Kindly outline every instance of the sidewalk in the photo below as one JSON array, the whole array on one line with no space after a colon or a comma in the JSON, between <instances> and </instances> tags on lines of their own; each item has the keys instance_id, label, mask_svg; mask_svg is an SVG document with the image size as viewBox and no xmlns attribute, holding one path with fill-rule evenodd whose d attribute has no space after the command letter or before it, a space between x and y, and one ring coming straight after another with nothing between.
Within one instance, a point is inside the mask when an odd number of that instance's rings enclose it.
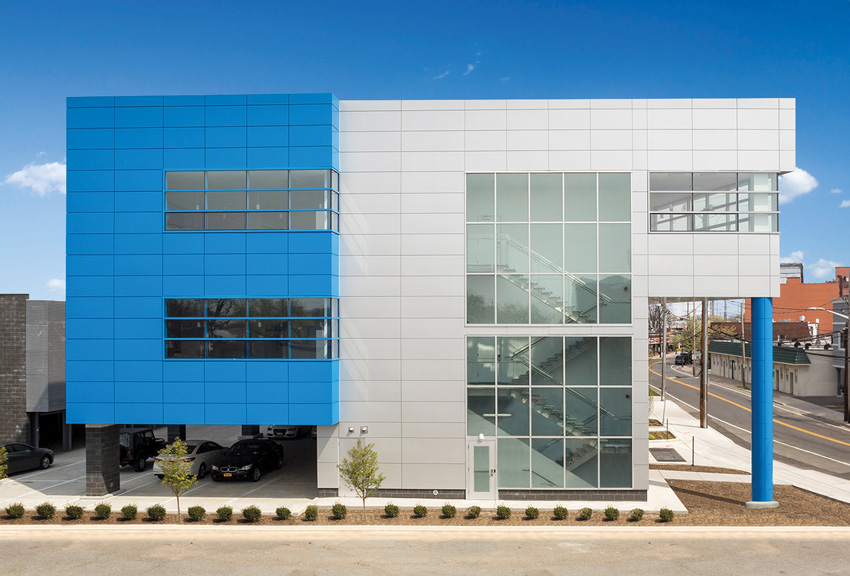
<instances>
[{"instance_id":1,"label":"sidewalk","mask_svg":"<svg viewBox=\"0 0 850 576\"><path fill-rule=\"evenodd\" d=\"M739 446L716 430L700 428L698 420L690 415L673 401L667 401L666 417L669 421L669 429L677 438L672 440L654 440L649 442L651 448L674 448L690 465L692 457L696 466L709 466L735 469L747 472L751 471L751 451ZM850 503L850 480L774 461L774 484L789 484L843 502ZM777 402L832 423L842 423L842 414L784 394ZM653 401L650 417L661 421L664 403L657 396ZM727 481L722 474L703 474L700 480ZM681 479L680 472L660 471L665 479ZM650 463L656 463L655 459L650 454ZM712 377L711 382L724 380Z\"/></svg>"}]
</instances>

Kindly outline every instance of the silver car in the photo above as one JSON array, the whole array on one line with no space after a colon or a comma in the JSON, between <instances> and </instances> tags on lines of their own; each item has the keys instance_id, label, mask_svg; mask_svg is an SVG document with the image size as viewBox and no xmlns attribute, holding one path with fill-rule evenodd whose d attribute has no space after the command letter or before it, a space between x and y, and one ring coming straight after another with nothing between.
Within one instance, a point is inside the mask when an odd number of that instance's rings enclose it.
<instances>
[{"instance_id":1,"label":"silver car","mask_svg":"<svg viewBox=\"0 0 850 576\"><path fill-rule=\"evenodd\" d=\"M226 449L215 442L204 440L185 440L187 447L187 454L181 460L191 463L190 469L190 473L201 479L205 477L213 465L217 464ZM157 456L154 460L153 472L159 478L163 478L162 469L162 462L165 457Z\"/></svg>"},{"instance_id":2,"label":"silver car","mask_svg":"<svg viewBox=\"0 0 850 576\"><path fill-rule=\"evenodd\" d=\"M295 439L303 437L310 433L311 426L287 425L269 425L267 431L267 437L274 439Z\"/></svg>"}]
</instances>

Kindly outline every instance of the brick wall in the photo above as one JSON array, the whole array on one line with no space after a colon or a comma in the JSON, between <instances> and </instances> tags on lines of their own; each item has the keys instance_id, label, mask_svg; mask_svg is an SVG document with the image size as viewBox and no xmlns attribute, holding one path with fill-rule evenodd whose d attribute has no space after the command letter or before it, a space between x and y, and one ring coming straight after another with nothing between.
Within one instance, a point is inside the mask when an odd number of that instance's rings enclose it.
<instances>
[{"instance_id":1,"label":"brick wall","mask_svg":"<svg viewBox=\"0 0 850 576\"><path fill-rule=\"evenodd\" d=\"M28 294L0 294L0 440L29 442L29 424L26 412L26 306Z\"/></svg>"},{"instance_id":2,"label":"brick wall","mask_svg":"<svg viewBox=\"0 0 850 576\"><path fill-rule=\"evenodd\" d=\"M119 425L86 425L86 496L103 496L107 494L114 494L120 487L119 452Z\"/></svg>"}]
</instances>

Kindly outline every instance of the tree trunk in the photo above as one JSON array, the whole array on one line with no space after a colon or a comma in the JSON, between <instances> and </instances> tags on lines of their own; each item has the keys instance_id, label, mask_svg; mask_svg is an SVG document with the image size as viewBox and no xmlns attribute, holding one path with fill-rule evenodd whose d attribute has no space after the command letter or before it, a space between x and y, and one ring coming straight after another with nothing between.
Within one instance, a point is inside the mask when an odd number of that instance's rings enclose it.
<instances>
[{"instance_id":1,"label":"tree trunk","mask_svg":"<svg viewBox=\"0 0 850 576\"><path fill-rule=\"evenodd\" d=\"M366 497L362 498L363 510L363 519L364 525L366 522Z\"/></svg>"}]
</instances>

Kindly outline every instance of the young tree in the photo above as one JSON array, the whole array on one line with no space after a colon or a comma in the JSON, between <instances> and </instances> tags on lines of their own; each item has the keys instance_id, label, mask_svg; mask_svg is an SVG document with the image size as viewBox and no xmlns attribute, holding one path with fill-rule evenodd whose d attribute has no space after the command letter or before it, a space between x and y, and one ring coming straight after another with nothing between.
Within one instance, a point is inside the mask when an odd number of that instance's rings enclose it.
<instances>
[{"instance_id":1,"label":"young tree","mask_svg":"<svg viewBox=\"0 0 850 576\"><path fill-rule=\"evenodd\" d=\"M0 447L0 480L6 478L8 456L5 447Z\"/></svg>"},{"instance_id":2,"label":"young tree","mask_svg":"<svg viewBox=\"0 0 850 576\"><path fill-rule=\"evenodd\" d=\"M180 496L194 486L197 482L197 477L190 473L191 463L183 459L187 452L187 445L177 437L173 443L160 450L158 454L162 459L160 466L162 477L161 484L169 488L176 498L179 518L181 514L180 505Z\"/></svg>"},{"instance_id":3,"label":"young tree","mask_svg":"<svg viewBox=\"0 0 850 576\"><path fill-rule=\"evenodd\" d=\"M366 499L377 492L385 478L379 471L378 457L373 444L363 445L359 438L357 444L347 452L349 458L344 458L338 467L341 476L347 485L361 498L363 505L363 519L366 520Z\"/></svg>"}]
</instances>

